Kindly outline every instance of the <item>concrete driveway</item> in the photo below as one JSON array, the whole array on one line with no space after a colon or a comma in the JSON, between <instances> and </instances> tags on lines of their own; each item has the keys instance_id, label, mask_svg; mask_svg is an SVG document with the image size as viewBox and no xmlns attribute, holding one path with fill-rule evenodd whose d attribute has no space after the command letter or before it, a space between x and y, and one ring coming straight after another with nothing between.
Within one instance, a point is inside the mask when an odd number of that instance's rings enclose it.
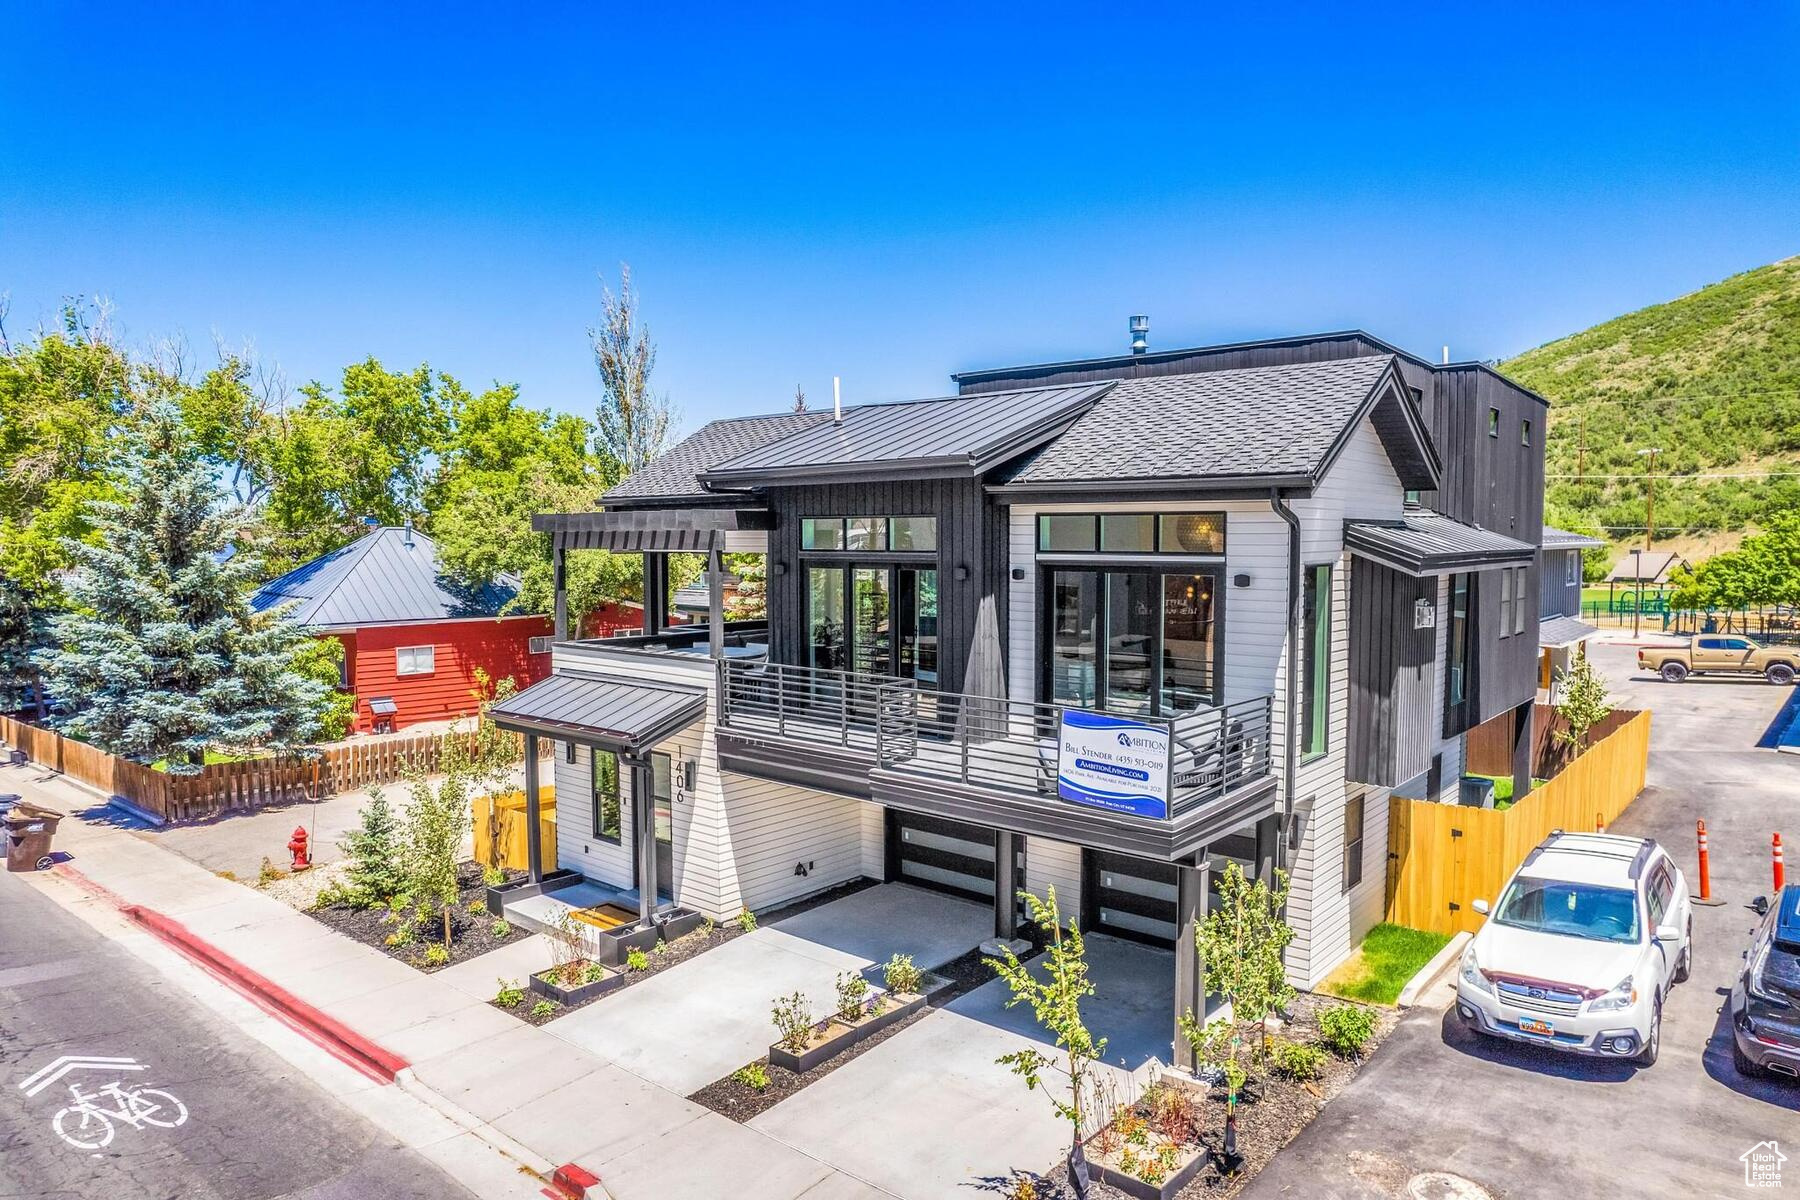
<instances>
[{"instance_id":1,"label":"concrete driveway","mask_svg":"<svg viewBox=\"0 0 1800 1200\"><path fill-rule=\"evenodd\" d=\"M1041 1171L1067 1150L1068 1126L1056 1117L1045 1097L1032 1092L996 1058L1031 1043L1055 1052L1027 1007L1006 1008L1010 991L997 978L934 1012L751 1121L751 1127L905 1200L948 1200L1000 1193L1015 1170ZM1100 935L1087 935L1088 956L1098 993L1083 1007L1091 1031L1109 1039L1107 1058L1124 1096L1128 1074L1144 1072L1151 1058L1169 1062L1174 983L1173 954Z\"/></svg>"},{"instance_id":2,"label":"concrete driveway","mask_svg":"<svg viewBox=\"0 0 1800 1200\"><path fill-rule=\"evenodd\" d=\"M1739 1155L1769 1137L1800 1144L1800 1086L1743 1079L1732 1067L1729 1036L1719 1011L1756 918L1747 903L1770 888L1769 834L1800 832L1800 758L1754 747L1791 692L1764 683L1697 677L1673 686L1636 671L1633 647L1607 645L1591 650L1621 706L1654 710L1648 788L1610 831L1659 839L1695 883L1695 820L1705 818L1710 836L1713 890L1727 905L1695 908L1693 975L1667 1001L1660 1063L1647 1070L1482 1041L1465 1032L1452 1014L1415 1009L1405 1017L1365 1072L1243 1192L1246 1197L1400 1197L1416 1173L1446 1170L1475 1181L1497 1196L1680 1197L1736 1195L1744 1182Z\"/></svg>"},{"instance_id":3,"label":"concrete driveway","mask_svg":"<svg viewBox=\"0 0 1800 1200\"><path fill-rule=\"evenodd\" d=\"M896 953L910 954L922 968L939 964L970 950L992 932L992 913L987 907L902 884L883 884L799 914L729 942L548 1025L547 1030L684 1097L766 1053L775 1036L770 1014L775 999L801 990L821 1017L836 1005L834 983L840 972L864 970Z\"/></svg>"}]
</instances>

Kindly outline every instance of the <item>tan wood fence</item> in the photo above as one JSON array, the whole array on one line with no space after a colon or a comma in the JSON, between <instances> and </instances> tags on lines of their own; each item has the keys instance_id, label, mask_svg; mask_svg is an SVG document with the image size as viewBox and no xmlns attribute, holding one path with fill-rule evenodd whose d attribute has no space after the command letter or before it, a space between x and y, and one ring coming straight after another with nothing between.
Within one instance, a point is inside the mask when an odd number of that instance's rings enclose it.
<instances>
[{"instance_id":1,"label":"tan wood fence","mask_svg":"<svg viewBox=\"0 0 1800 1200\"><path fill-rule=\"evenodd\" d=\"M220 813L313 799L401 780L416 772L436 773L448 741L468 734L433 734L357 741L326 747L313 756L272 757L210 765L193 775L171 775L112 755L38 726L0 715L0 738L36 763L65 774L167 821L197 820ZM555 749L552 740L540 740L540 757L548 757Z\"/></svg>"},{"instance_id":2,"label":"tan wood fence","mask_svg":"<svg viewBox=\"0 0 1800 1200\"><path fill-rule=\"evenodd\" d=\"M1474 775L1511 776L1513 721L1502 716L1469 730L1466 736L1466 769ZM1551 779L1574 758L1574 748L1558 738L1558 733L1567 731L1568 723L1551 705L1537 704L1534 710L1533 730L1532 773L1535 778ZM1616 710L1589 730L1588 741L1591 746L1609 735L1636 715L1634 710Z\"/></svg>"},{"instance_id":3,"label":"tan wood fence","mask_svg":"<svg viewBox=\"0 0 1800 1200\"><path fill-rule=\"evenodd\" d=\"M1389 861L1386 920L1401 925L1448 934L1476 931L1484 919L1471 908L1475 898L1493 901L1513 870L1553 830L1592 832L1598 823L1610 824L1644 789L1652 714L1621 711L1611 730L1540 787L1509 808L1500 811L1396 798L1389 802Z\"/></svg>"},{"instance_id":4,"label":"tan wood fence","mask_svg":"<svg viewBox=\"0 0 1800 1200\"><path fill-rule=\"evenodd\" d=\"M529 869L528 824L525 811L525 797L522 791L502 794L493 798L477 797L472 801L473 829L473 859L485 866L497 866L517 870ZM540 787L539 814L541 862L552 869L557 862L557 816L554 785L545 784Z\"/></svg>"}]
</instances>

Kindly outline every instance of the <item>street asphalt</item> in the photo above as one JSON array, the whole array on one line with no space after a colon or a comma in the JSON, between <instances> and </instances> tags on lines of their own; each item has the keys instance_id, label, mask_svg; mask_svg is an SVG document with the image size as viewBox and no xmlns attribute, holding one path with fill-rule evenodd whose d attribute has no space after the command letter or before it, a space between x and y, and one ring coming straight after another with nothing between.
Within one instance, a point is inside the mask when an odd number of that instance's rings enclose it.
<instances>
[{"instance_id":1,"label":"street asphalt","mask_svg":"<svg viewBox=\"0 0 1800 1200\"><path fill-rule=\"evenodd\" d=\"M178 991L162 976L18 878L0 873L0 1197L226 1200L465 1197L472 1195L438 1169L347 1110L292 1066ZM170 1129L115 1121L111 1142L92 1152L66 1143L53 1126L57 1113L72 1103L70 1084L91 1094L117 1081L122 1089L157 1088L185 1105L186 1120ZM145 1066L140 1072L119 1066L77 1067L31 1095L21 1086L64 1055L130 1059ZM161 1106L151 1119L170 1121L173 1106L152 1097ZM117 1111L125 1101L99 1098L94 1106ZM72 1114L63 1125L80 1136L80 1116ZM88 1141L102 1128L99 1117L88 1118Z\"/></svg>"},{"instance_id":2,"label":"street asphalt","mask_svg":"<svg viewBox=\"0 0 1800 1200\"><path fill-rule=\"evenodd\" d=\"M1800 1147L1800 1084L1744 1079L1732 1066L1728 1029L1720 1010L1757 918L1747 905L1771 887L1770 837L1776 830L1800 840L1800 757L1754 748L1792 690L1753 680L1699 677L1672 686L1636 670L1634 648L1608 645L1592 648L1618 707L1653 710L1648 788L1609 831L1658 839L1697 886L1695 820L1705 819L1710 838L1713 892L1725 905L1695 908L1693 976L1675 988L1667 1004L1660 1061L1649 1070L1487 1041L1465 1031L1453 1013L1413 1009L1352 1084L1241 1194L1249 1200L1278 1197L1343 1198L1449 1197L1460 1194L1418 1177L1440 1171L1472 1181L1493 1197L1677 1198L1736 1195L1745 1183L1740 1156L1767 1138ZM1800 1150L1787 1149L1797 1168Z\"/></svg>"}]
</instances>

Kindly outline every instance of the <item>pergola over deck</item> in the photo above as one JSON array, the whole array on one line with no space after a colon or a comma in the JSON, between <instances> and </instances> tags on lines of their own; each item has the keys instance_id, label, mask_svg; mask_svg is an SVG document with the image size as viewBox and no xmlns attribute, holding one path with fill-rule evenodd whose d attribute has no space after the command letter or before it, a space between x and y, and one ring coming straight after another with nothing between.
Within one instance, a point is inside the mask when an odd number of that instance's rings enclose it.
<instances>
[{"instance_id":1,"label":"pergola over deck","mask_svg":"<svg viewBox=\"0 0 1800 1200\"><path fill-rule=\"evenodd\" d=\"M617 754L622 769L630 772L639 897L639 921L646 926L654 920L659 889L655 834L654 791L650 753L658 744L705 717L706 690L665 683L651 683L598 673L561 673L548 678L492 706L489 714L497 726L522 733L525 741L525 781L529 884L542 884L543 870L539 823L541 786L537 739L547 737Z\"/></svg>"}]
</instances>

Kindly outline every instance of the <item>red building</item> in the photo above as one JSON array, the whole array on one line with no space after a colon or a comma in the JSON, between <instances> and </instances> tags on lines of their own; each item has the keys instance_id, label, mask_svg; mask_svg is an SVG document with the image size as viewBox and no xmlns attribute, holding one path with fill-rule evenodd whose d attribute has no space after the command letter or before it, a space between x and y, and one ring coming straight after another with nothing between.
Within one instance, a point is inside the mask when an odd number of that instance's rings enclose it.
<instances>
[{"instance_id":1,"label":"red building","mask_svg":"<svg viewBox=\"0 0 1800 1200\"><path fill-rule=\"evenodd\" d=\"M494 681L510 676L521 689L549 674L552 621L545 615L502 615L502 610L517 596L518 580L504 576L485 588L469 589L441 574L433 540L409 527L377 527L355 542L303 565L262 587L252 601L257 611L290 604L286 615L323 636L336 637L345 647L343 686L356 697L354 732L398 730L412 724L473 714L479 708L477 670Z\"/></svg>"}]
</instances>

